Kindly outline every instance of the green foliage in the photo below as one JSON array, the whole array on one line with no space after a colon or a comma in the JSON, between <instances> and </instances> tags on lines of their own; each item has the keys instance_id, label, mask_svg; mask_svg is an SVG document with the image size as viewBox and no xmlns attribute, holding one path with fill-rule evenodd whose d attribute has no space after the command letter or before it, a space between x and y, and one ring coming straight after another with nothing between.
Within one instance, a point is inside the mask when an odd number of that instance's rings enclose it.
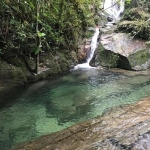
<instances>
[{"instance_id":1,"label":"green foliage","mask_svg":"<svg viewBox=\"0 0 150 150\"><path fill-rule=\"evenodd\" d=\"M128 4L130 4L132 0L126 0L124 1Z\"/></svg>"},{"instance_id":2,"label":"green foliage","mask_svg":"<svg viewBox=\"0 0 150 150\"><path fill-rule=\"evenodd\" d=\"M139 37L145 40L150 40L150 1L142 0L132 0L132 2L130 6L126 10L124 15L123 20L127 20L122 23L120 23L119 28L120 29L126 32L128 32L134 37Z\"/></svg>"},{"instance_id":3,"label":"green foliage","mask_svg":"<svg viewBox=\"0 0 150 150\"><path fill-rule=\"evenodd\" d=\"M63 47L70 49L72 45L76 45L80 31L85 30L86 26L88 26L89 21L88 19L94 14L96 9L99 5L100 1L98 0L93 0L92 2L89 0L1 0L0 5L0 49L4 56L17 55L21 54L22 55L30 55L36 53L36 54L42 51L53 51L51 52L57 51Z\"/></svg>"},{"instance_id":4,"label":"green foliage","mask_svg":"<svg viewBox=\"0 0 150 150\"><path fill-rule=\"evenodd\" d=\"M142 50L134 54L130 55L128 59L130 60L132 66L134 66L138 64L139 65L141 65L147 61L148 61L148 60L150 57L150 55L148 51L144 49L145 50Z\"/></svg>"},{"instance_id":5,"label":"green foliage","mask_svg":"<svg viewBox=\"0 0 150 150\"><path fill-rule=\"evenodd\" d=\"M132 4L131 2L130 8L134 8L137 7L141 10L145 11L150 12L150 1L148 0L132 0Z\"/></svg>"},{"instance_id":6,"label":"green foliage","mask_svg":"<svg viewBox=\"0 0 150 150\"><path fill-rule=\"evenodd\" d=\"M119 56L119 55L111 51L107 50L106 51L102 45L100 45L99 48L99 57L100 55L99 59L100 57L99 61L100 59L100 64L103 66L111 68L114 68L118 66Z\"/></svg>"}]
</instances>

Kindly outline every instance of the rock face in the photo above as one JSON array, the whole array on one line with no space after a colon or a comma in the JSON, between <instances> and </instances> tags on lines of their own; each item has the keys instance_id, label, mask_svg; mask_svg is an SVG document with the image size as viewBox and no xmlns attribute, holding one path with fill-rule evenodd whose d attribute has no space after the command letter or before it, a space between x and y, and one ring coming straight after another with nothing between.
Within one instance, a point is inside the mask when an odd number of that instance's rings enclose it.
<instances>
[{"instance_id":1,"label":"rock face","mask_svg":"<svg viewBox=\"0 0 150 150\"><path fill-rule=\"evenodd\" d=\"M17 85L22 85L27 82L27 79L24 73L21 68L14 66L13 65L8 63L1 60L0 61L0 90L3 90L5 88L9 89L10 88Z\"/></svg>"},{"instance_id":2,"label":"rock face","mask_svg":"<svg viewBox=\"0 0 150 150\"><path fill-rule=\"evenodd\" d=\"M134 39L129 36L128 34L124 33L112 33L110 34L103 34L101 37L100 52L99 51L101 65L104 66L113 67L115 66L123 69L134 70L145 70L150 67L150 47L145 44L145 42L138 39Z\"/></svg>"},{"instance_id":3,"label":"rock face","mask_svg":"<svg viewBox=\"0 0 150 150\"><path fill-rule=\"evenodd\" d=\"M30 71L27 66L23 58L15 57L9 58L5 61L0 58L0 91L4 91L5 90L10 89L17 86L23 85L28 82L31 82L43 79L48 76L50 76L63 73L63 72L68 71L72 66L73 68L74 64L78 62L77 56L75 51L62 50L62 52L60 52L54 55L51 53L45 53L43 56L41 53L40 58L39 70L38 74L36 74ZM32 59L27 58L28 63L30 67L30 68L34 69L35 67L35 61L31 60Z\"/></svg>"},{"instance_id":4,"label":"rock face","mask_svg":"<svg viewBox=\"0 0 150 150\"><path fill-rule=\"evenodd\" d=\"M78 56L79 63L83 63L87 61L86 60L89 55L91 47L91 42L93 34L94 36L95 28L89 27L85 33L85 37L87 38L83 39L82 38L79 42L78 49L77 57Z\"/></svg>"},{"instance_id":5,"label":"rock face","mask_svg":"<svg viewBox=\"0 0 150 150\"><path fill-rule=\"evenodd\" d=\"M81 63L86 62L87 56L88 58L88 53L90 52L91 44L91 39L85 39L85 40L84 44L79 46L78 49L78 55L79 63Z\"/></svg>"},{"instance_id":6,"label":"rock face","mask_svg":"<svg viewBox=\"0 0 150 150\"><path fill-rule=\"evenodd\" d=\"M150 98L146 98L141 101L135 104L123 107L119 107L114 110L112 110L102 116L83 123L78 124L61 131L42 137L36 140L13 149L18 150L38 150L36 149L45 150L93 150L104 149L113 150L111 149L118 150L122 150L149 149L150 143Z\"/></svg>"}]
</instances>

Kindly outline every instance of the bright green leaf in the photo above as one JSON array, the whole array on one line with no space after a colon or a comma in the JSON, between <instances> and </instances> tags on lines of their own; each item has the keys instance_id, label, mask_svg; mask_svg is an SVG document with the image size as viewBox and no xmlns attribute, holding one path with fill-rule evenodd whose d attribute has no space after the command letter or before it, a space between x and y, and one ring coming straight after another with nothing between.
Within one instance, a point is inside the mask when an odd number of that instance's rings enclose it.
<instances>
[{"instance_id":1,"label":"bright green leaf","mask_svg":"<svg viewBox=\"0 0 150 150\"><path fill-rule=\"evenodd\" d=\"M39 32L37 33L39 37L43 37L47 34Z\"/></svg>"}]
</instances>

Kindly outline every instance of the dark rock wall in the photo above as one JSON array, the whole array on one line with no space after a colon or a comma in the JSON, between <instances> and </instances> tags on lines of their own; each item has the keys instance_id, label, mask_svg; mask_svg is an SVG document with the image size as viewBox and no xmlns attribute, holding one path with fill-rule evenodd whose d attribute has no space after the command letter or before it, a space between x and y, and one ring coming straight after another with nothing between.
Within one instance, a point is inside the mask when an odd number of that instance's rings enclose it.
<instances>
[{"instance_id":1,"label":"dark rock wall","mask_svg":"<svg viewBox=\"0 0 150 150\"><path fill-rule=\"evenodd\" d=\"M20 85L25 85L23 84L27 82L27 78L24 73L22 69L21 68L8 63L4 61L0 60L0 90L6 89L6 88L8 89L15 86Z\"/></svg>"},{"instance_id":2,"label":"dark rock wall","mask_svg":"<svg viewBox=\"0 0 150 150\"><path fill-rule=\"evenodd\" d=\"M40 73L36 74L30 71L29 70L23 58L21 57L14 57L8 58L4 60L0 59L0 91L10 89L17 86L24 85L29 82L33 82L38 80L43 79L49 76L54 76L54 75L63 73L67 71L73 67L78 61L76 54L76 52L74 51L63 50L62 52L58 52L54 55L55 54L49 53L41 54L40 57L39 72ZM35 61L29 58L26 58L30 67L30 68L34 69L35 67Z\"/></svg>"}]
</instances>

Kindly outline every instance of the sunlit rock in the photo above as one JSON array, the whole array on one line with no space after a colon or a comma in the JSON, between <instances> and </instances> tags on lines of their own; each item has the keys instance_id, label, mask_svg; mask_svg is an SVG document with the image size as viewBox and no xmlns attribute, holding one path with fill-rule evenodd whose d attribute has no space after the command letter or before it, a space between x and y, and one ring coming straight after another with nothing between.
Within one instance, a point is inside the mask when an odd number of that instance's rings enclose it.
<instances>
[{"instance_id":1,"label":"sunlit rock","mask_svg":"<svg viewBox=\"0 0 150 150\"><path fill-rule=\"evenodd\" d=\"M125 69L134 70L145 70L150 67L150 48L147 46L146 45L144 41L137 39L133 39L132 37L125 33L113 33L111 34L104 34L101 36L100 53L100 61L103 66L117 67Z\"/></svg>"},{"instance_id":2,"label":"sunlit rock","mask_svg":"<svg viewBox=\"0 0 150 150\"><path fill-rule=\"evenodd\" d=\"M22 150L26 149L27 150L31 149L34 150L38 149L47 150L47 149L54 150L58 149L65 150L86 150L109 149L113 149L117 150L122 149L148 149L150 145L149 146L150 135L149 130L150 132L150 99L149 97L142 100L135 104L124 106L126 107L118 107L109 111L102 116L70 127L61 131L45 136L43 136L36 140L14 149L17 150Z\"/></svg>"}]
</instances>

